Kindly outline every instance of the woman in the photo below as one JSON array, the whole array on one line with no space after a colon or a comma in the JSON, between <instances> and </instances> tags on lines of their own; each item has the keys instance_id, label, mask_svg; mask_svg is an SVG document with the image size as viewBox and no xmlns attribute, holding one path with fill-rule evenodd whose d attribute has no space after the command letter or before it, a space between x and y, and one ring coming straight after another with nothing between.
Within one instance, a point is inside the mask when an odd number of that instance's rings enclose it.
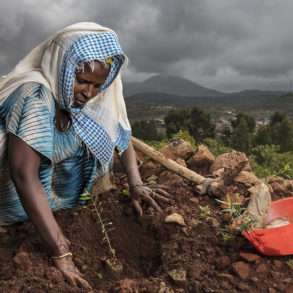
<instances>
[{"instance_id":1,"label":"woman","mask_svg":"<svg viewBox=\"0 0 293 293\"><path fill-rule=\"evenodd\" d=\"M52 210L74 207L81 193L91 190L94 179L108 172L113 158L114 149L119 152L126 171L134 206L141 216L142 210L139 202L143 200L160 210L160 208L152 197L155 193L143 184L138 171L134 150L130 141L131 131L123 98L120 70L127 59L121 48L116 34L112 30L93 23L78 23L64 29L32 50L0 83L0 140L1 144L0 169L0 225L7 225L30 218L45 242L48 246L55 264L72 284L90 287L82 277L72 261L69 242L63 234L53 215Z\"/></svg>"}]
</instances>

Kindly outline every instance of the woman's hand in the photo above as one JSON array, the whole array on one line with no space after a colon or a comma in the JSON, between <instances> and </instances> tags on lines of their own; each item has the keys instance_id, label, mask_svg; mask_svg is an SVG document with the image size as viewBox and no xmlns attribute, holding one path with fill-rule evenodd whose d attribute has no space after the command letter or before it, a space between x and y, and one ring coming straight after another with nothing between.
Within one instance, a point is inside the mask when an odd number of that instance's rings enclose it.
<instances>
[{"instance_id":1,"label":"woman's hand","mask_svg":"<svg viewBox=\"0 0 293 293\"><path fill-rule=\"evenodd\" d=\"M91 286L90 285L83 277L73 262L71 254L62 258L56 259L53 258L54 263L57 268L61 271L66 279L71 285L80 287L84 289L91 290L92 290Z\"/></svg>"},{"instance_id":2,"label":"woman's hand","mask_svg":"<svg viewBox=\"0 0 293 293\"><path fill-rule=\"evenodd\" d=\"M145 184L138 184L140 185L136 185L130 186L130 193L132 200L133 205L135 209L139 216L143 216L143 210L141 204L144 202L153 207L156 211L161 212L163 211L157 202L158 201L159 201L163 203L168 203L168 204L172 203L172 199L170 195L167 191L164 190L165 186L159 185L151 185L149 186Z\"/></svg>"}]
</instances>

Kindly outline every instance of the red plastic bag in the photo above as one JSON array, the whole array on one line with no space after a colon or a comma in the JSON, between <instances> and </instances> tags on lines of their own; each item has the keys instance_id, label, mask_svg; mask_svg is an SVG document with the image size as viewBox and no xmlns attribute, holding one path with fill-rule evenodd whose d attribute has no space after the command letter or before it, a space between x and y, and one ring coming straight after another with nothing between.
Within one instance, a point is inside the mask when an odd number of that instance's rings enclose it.
<instances>
[{"instance_id":1,"label":"red plastic bag","mask_svg":"<svg viewBox=\"0 0 293 293\"><path fill-rule=\"evenodd\" d=\"M255 229L251 231L245 231L242 233L255 247L258 251L265 255L276 256L293 254L293 197L289 197L283 199L272 202L266 221L270 222L275 219L280 218L286 218L290 223L284 226L272 228L262 229Z\"/></svg>"}]
</instances>

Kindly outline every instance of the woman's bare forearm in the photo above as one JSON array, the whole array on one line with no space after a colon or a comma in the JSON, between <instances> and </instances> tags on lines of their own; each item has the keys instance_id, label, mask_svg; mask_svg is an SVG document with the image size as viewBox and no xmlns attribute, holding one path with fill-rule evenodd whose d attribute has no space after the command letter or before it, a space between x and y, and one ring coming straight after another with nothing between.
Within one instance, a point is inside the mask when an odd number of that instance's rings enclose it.
<instances>
[{"instance_id":1,"label":"woman's bare forearm","mask_svg":"<svg viewBox=\"0 0 293 293\"><path fill-rule=\"evenodd\" d=\"M13 135L9 135L9 163L11 176L16 188L23 206L27 214L41 236L50 249L52 254L57 255L63 254L63 253L68 251L68 243L55 219L51 209L49 205L45 191L39 179L40 155L33 150L21 140Z\"/></svg>"},{"instance_id":2,"label":"woman's bare forearm","mask_svg":"<svg viewBox=\"0 0 293 293\"><path fill-rule=\"evenodd\" d=\"M128 177L128 181L130 186L138 185L143 183L140 175L137 163L136 154L133 147L132 143L130 141L128 148L125 150L121 156L121 161Z\"/></svg>"}]
</instances>

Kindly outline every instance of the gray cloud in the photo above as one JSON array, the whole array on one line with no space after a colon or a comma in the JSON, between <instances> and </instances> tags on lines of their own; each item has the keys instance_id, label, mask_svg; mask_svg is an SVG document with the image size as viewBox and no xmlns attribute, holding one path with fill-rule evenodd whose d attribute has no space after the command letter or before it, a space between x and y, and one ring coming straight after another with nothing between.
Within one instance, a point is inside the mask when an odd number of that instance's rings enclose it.
<instances>
[{"instance_id":1,"label":"gray cloud","mask_svg":"<svg viewBox=\"0 0 293 293\"><path fill-rule=\"evenodd\" d=\"M154 73L165 73L183 76L204 85L227 91L251 88L288 89L288 83L293 77L293 39L291 35L293 2L289 0L278 1L274 0L186 0L182 1L174 0L110 0L106 2L101 0L45 0L41 1L33 0L12 0L0 2L0 58L1 66L0 73L5 74L32 48L57 30L69 24L80 21L95 21L112 28L118 32L122 44L130 59L130 64L125 74L126 80L140 80Z\"/></svg>"}]
</instances>

